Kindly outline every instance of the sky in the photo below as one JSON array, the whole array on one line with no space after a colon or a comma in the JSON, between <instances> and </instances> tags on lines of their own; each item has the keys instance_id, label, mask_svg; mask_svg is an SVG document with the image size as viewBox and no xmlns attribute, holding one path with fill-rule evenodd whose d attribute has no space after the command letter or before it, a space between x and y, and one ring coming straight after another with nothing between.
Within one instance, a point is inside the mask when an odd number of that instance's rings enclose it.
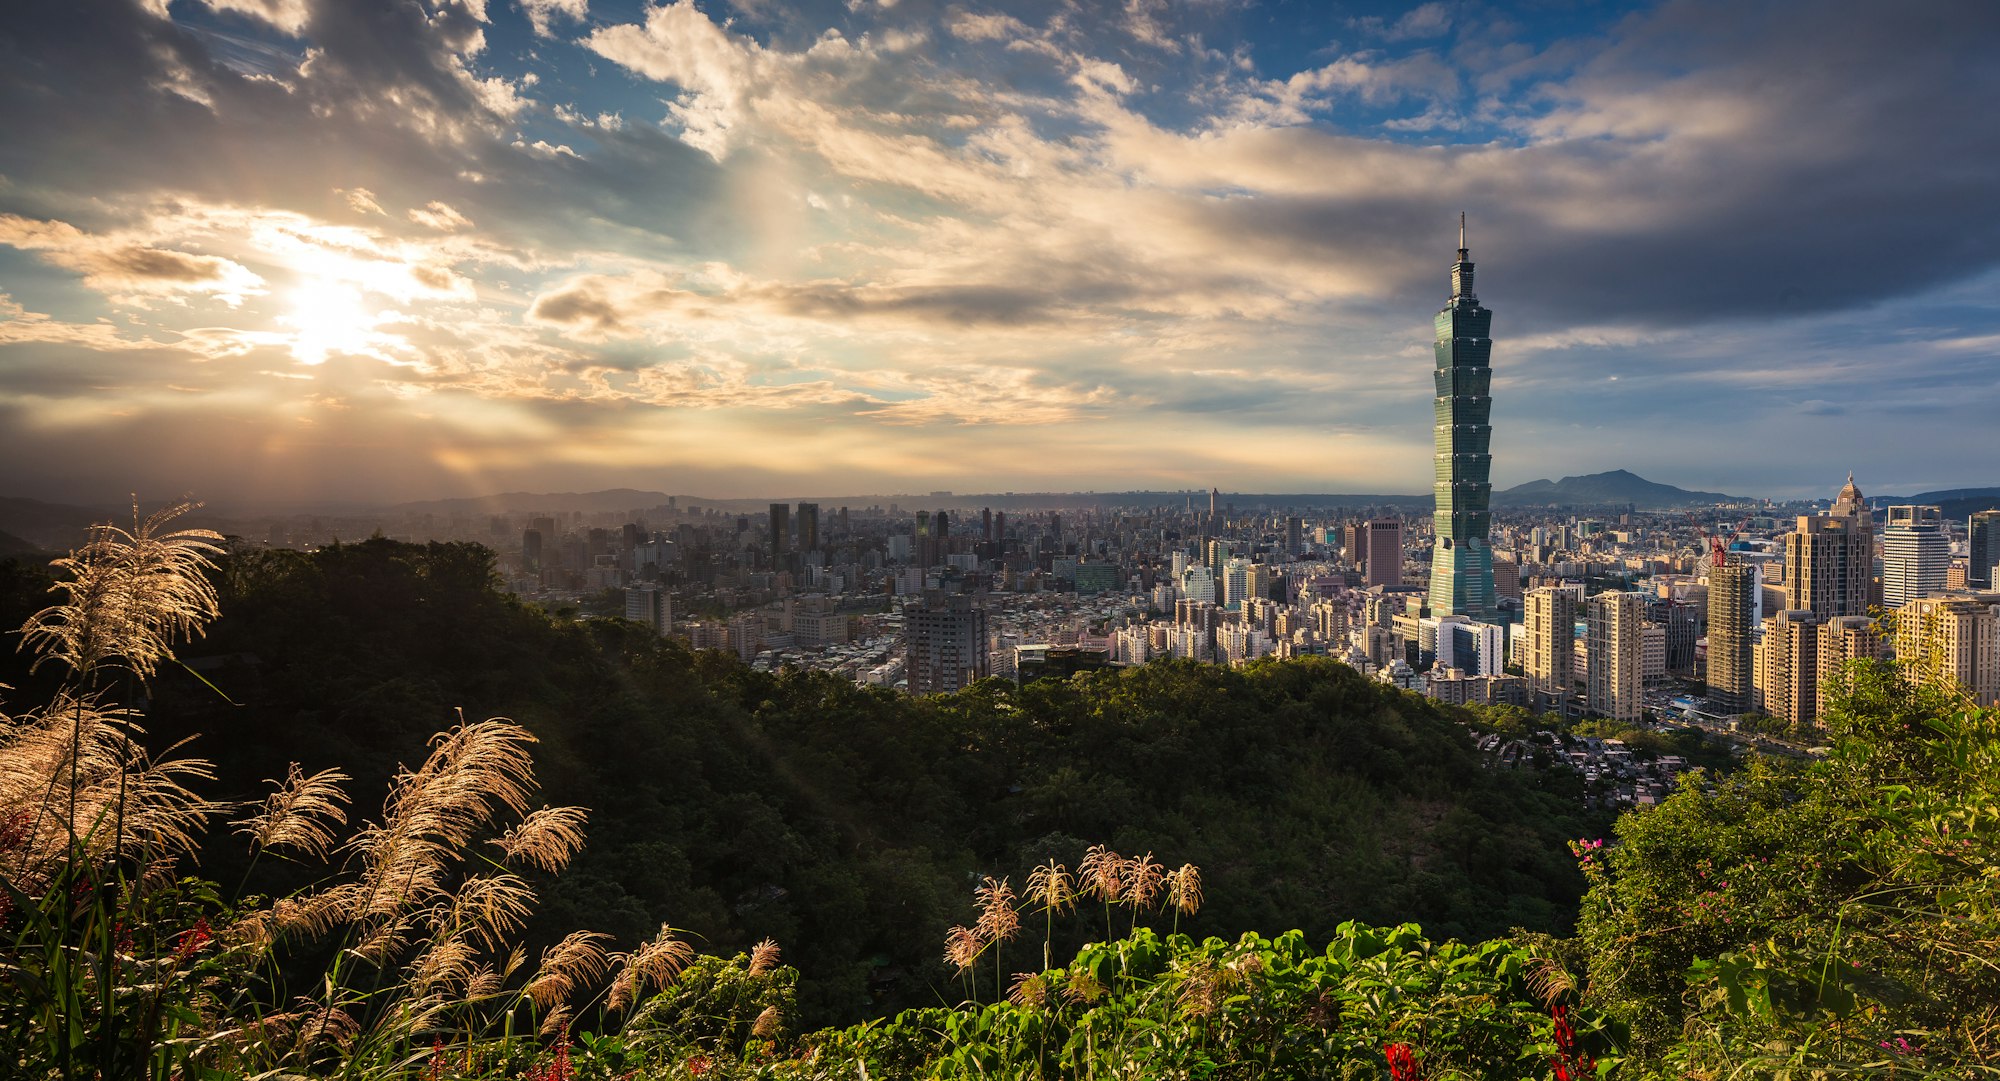
<instances>
[{"instance_id":1,"label":"sky","mask_svg":"<svg viewBox=\"0 0 2000 1081\"><path fill-rule=\"evenodd\" d=\"M620 487L738 498L881 492L1184 489L1266 492L1424 492L1430 483L1432 318L1445 299L1461 211L1493 326L1495 484L1622 468L1689 488L1782 498L1832 495L1851 468L1870 494L2000 484L2000 6L1987 0L1356 3L1228 0L943 3L926 0L25 0L0 17L0 494L75 502L181 493L222 501L382 500Z\"/></svg>"}]
</instances>

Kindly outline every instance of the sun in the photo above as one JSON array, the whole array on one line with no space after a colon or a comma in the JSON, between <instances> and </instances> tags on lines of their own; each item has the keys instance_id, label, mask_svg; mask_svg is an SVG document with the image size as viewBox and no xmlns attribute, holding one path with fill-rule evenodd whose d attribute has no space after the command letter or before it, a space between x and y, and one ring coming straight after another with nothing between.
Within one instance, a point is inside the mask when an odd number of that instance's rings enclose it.
<instances>
[{"instance_id":1,"label":"sun","mask_svg":"<svg viewBox=\"0 0 2000 1081\"><path fill-rule=\"evenodd\" d=\"M373 329L385 319L383 313L370 311L363 291L351 283L321 278L304 281L288 293L289 310L276 321L292 329L291 351L300 364L319 365L334 353L375 355L381 336Z\"/></svg>"}]
</instances>

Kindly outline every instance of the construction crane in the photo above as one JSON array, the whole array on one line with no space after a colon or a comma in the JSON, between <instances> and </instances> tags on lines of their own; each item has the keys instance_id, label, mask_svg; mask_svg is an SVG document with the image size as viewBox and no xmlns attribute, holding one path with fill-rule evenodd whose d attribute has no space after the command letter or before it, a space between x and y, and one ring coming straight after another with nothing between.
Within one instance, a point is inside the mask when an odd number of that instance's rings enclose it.
<instances>
[{"instance_id":1,"label":"construction crane","mask_svg":"<svg viewBox=\"0 0 2000 1081\"><path fill-rule=\"evenodd\" d=\"M1685 515L1687 521L1697 535L1709 550L1709 564L1711 568L1723 565L1727 558L1727 543L1735 538L1737 534L1732 531L1725 534L1720 531L1712 533L1695 521L1695 514L1691 511Z\"/></svg>"}]
</instances>

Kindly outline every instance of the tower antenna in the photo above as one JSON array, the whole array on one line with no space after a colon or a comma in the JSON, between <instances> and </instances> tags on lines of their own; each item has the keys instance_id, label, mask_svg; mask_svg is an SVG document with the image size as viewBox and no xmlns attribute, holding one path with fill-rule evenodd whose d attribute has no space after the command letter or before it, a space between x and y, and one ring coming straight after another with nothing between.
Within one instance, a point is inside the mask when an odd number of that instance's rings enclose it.
<instances>
[{"instance_id":1,"label":"tower antenna","mask_svg":"<svg viewBox=\"0 0 2000 1081\"><path fill-rule=\"evenodd\" d=\"M1461 211L1460 232L1460 238L1459 251L1466 251L1465 233L1466 229L1466 216L1464 211Z\"/></svg>"}]
</instances>

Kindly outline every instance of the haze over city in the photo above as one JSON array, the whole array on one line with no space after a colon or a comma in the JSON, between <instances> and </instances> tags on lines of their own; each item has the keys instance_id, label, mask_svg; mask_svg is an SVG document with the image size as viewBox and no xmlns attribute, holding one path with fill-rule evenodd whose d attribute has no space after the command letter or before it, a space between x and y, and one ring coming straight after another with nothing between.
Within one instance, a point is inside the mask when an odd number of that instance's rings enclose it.
<instances>
[{"instance_id":1,"label":"haze over city","mask_svg":"<svg viewBox=\"0 0 2000 1081\"><path fill-rule=\"evenodd\" d=\"M2000 10L1991 4L1427 4L691 3L524 0L365 4L310 0L68 0L9 10L0 29L0 494L82 502L181 492L232 500L382 500L615 487L741 497L873 492L1116 489L1424 493L1431 482L1431 332L1464 211L1493 324L1494 484L1622 468L1694 490L1823 499L1851 467L1873 493L1993 484L2000 129L1992 123Z\"/></svg>"}]
</instances>

